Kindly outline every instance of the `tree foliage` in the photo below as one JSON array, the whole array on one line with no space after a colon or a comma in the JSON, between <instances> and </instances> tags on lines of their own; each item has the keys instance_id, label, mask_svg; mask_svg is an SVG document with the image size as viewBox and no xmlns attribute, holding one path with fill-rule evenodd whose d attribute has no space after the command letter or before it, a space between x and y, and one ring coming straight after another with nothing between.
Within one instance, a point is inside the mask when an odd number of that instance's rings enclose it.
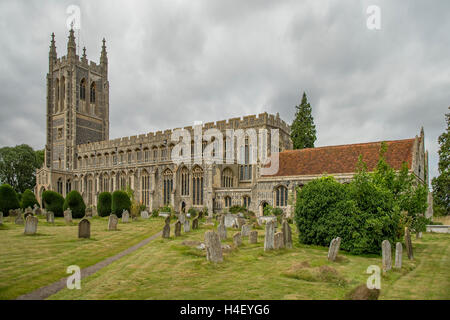
<instances>
[{"instance_id":1,"label":"tree foliage","mask_svg":"<svg viewBox=\"0 0 450 320\"><path fill-rule=\"evenodd\" d=\"M63 217L63 215L64 197L55 191L45 190L42 195L43 207L48 211L50 211L54 213L55 217Z\"/></svg>"},{"instance_id":2,"label":"tree foliage","mask_svg":"<svg viewBox=\"0 0 450 320\"><path fill-rule=\"evenodd\" d=\"M80 219L78 218L83 218L85 214L86 206L83 199L81 195L78 191L74 190L67 194L66 198L64 202L63 209L64 211L68 209L69 208L71 209L73 218Z\"/></svg>"},{"instance_id":3,"label":"tree foliage","mask_svg":"<svg viewBox=\"0 0 450 320\"><path fill-rule=\"evenodd\" d=\"M312 113L312 109L307 99L306 93L303 93L301 104L298 106L296 106L296 111L295 118L292 124L291 129L291 137L293 144L294 149L314 148L314 144L316 140L316 129L313 118Z\"/></svg>"},{"instance_id":4,"label":"tree foliage","mask_svg":"<svg viewBox=\"0 0 450 320\"><path fill-rule=\"evenodd\" d=\"M450 113L445 114L447 126L446 132L439 136L438 140L440 147L438 152L439 156L439 160L438 167L439 175L432 180L433 193L434 205L434 211L438 214L446 215L450 215L450 145L450 135L449 131L450 123Z\"/></svg>"},{"instance_id":5,"label":"tree foliage","mask_svg":"<svg viewBox=\"0 0 450 320\"><path fill-rule=\"evenodd\" d=\"M112 197L111 193L107 192L103 192L99 194L98 199L97 209L98 215L102 217L109 216L111 213L112 201Z\"/></svg>"},{"instance_id":6,"label":"tree foliage","mask_svg":"<svg viewBox=\"0 0 450 320\"><path fill-rule=\"evenodd\" d=\"M3 212L4 217L9 215L9 210L13 209L12 210L20 208L20 206L18 198L16 193L13 188L9 185L8 184L4 184L0 186L0 212Z\"/></svg>"},{"instance_id":7,"label":"tree foliage","mask_svg":"<svg viewBox=\"0 0 450 320\"><path fill-rule=\"evenodd\" d=\"M116 190L112 195L112 213L119 217L119 218L122 217L122 214L124 210L126 210L130 212L131 208L131 201L129 196L126 191Z\"/></svg>"},{"instance_id":8,"label":"tree foliage","mask_svg":"<svg viewBox=\"0 0 450 320\"><path fill-rule=\"evenodd\" d=\"M34 193L30 190L28 189L23 192L21 199L21 208L24 209L29 208L27 207L34 208L34 205L40 206L36 198Z\"/></svg>"}]
</instances>

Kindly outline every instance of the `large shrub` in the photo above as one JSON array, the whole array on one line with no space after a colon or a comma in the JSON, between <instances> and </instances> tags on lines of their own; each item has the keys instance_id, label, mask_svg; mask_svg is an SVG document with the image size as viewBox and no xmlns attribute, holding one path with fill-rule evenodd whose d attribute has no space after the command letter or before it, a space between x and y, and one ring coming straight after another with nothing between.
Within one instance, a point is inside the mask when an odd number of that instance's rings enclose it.
<instances>
[{"instance_id":1,"label":"large shrub","mask_svg":"<svg viewBox=\"0 0 450 320\"><path fill-rule=\"evenodd\" d=\"M64 211L70 208L72 212L72 217L77 219L82 218L85 216L86 206L83 199L81 195L78 191L74 190L67 194L66 198L64 202L63 209Z\"/></svg>"},{"instance_id":2,"label":"large shrub","mask_svg":"<svg viewBox=\"0 0 450 320\"><path fill-rule=\"evenodd\" d=\"M4 216L8 216L9 214L9 210L14 209L12 210L20 208L20 206L18 198L15 191L14 190L10 185L6 184L5 184L1 186L0 187L0 212L3 212Z\"/></svg>"},{"instance_id":3,"label":"large shrub","mask_svg":"<svg viewBox=\"0 0 450 320\"><path fill-rule=\"evenodd\" d=\"M27 207L34 208L34 205L38 205L39 207L39 204L34 194L31 190L27 189L26 189L22 195L21 202L21 208L24 209L29 208Z\"/></svg>"},{"instance_id":4,"label":"large shrub","mask_svg":"<svg viewBox=\"0 0 450 320\"><path fill-rule=\"evenodd\" d=\"M44 191L42 195L42 199L44 208L48 211L50 211L54 213L55 217L63 217L63 215L64 197L59 194L59 193L52 191Z\"/></svg>"},{"instance_id":5,"label":"large shrub","mask_svg":"<svg viewBox=\"0 0 450 320\"><path fill-rule=\"evenodd\" d=\"M130 213L131 207L131 201L129 196L126 192L118 190L119 191L115 191L112 195L112 213L113 213L120 218L122 216L123 210L128 210Z\"/></svg>"},{"instance_id":6,"label":"large shrub","mask_svg":"<svg viewBox=\"0 0 450 320\"><path fill-rule=\"evenodd\" d=\"M107 192L103 192L99 194L98 198L97 209L98 215L102 217L109 216L111 213L112 202L112 198L111 193Z\"/></svg>"}]
</instances>

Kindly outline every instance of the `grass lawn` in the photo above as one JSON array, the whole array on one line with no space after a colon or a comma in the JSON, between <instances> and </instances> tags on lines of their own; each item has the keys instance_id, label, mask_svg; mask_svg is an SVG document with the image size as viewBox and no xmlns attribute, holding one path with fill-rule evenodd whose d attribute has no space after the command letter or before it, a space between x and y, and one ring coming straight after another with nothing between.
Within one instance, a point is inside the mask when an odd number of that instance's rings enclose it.
<instances>
[{"instance_id":1,"label":"grass lawn","mask_svg":"<svg viewBox=\"0 0 450 320\"><path fill-rule=\"evenodd\" d=\"M339 261L332 263L327 261L327 248L302 245L294 242L294 249L276 251L265 253L263 249L264 231L260 229L258 244L250 245L246 237L243 246L225 254L224 264L215 265L206 261L205 252L184 244L185 241L203 241L205 231L209 228L202 225L200 229L176 239L156 240L83 280L81 290L71 290L65 289L50 297L50 299L235 299L344 299L349 291L361 284L365 284L369 275L365 273L370 264L381 266L381 256L352 256L341 251ZM380 299L450 299L450 236L441 234L424 234L421 240L414 240L415 260L409 261L404 250L404 265L401 271L392 271L382 276ZM233 230L228 230L229 239L234 234Z\"/></svg>"},{"instance_id":2,"label":"grass lawn","mask_svg":"<svg viewBox=\"0 0 450 320\"><path fill-rule=\"evenodd\" d=\"M78 239L78 220L74 220L73 226L67 226L62 218L56 218L55 225L48 224L44 218L40 218L38 226L38 234L31 236L23 235L24 227L8 222L10 218L6 217L4 223L0 228L0 299L12 299L41 287L52 283L66 276L66 268L71 265L77 265L83 268L94 264L124 250L146 238L162 230L164 220L155 218L147 220L141 220L126 224L119 222L118 231L107 231L108 218L95 217L91 219L91 239Z\"/></svg>"}]
</instances>

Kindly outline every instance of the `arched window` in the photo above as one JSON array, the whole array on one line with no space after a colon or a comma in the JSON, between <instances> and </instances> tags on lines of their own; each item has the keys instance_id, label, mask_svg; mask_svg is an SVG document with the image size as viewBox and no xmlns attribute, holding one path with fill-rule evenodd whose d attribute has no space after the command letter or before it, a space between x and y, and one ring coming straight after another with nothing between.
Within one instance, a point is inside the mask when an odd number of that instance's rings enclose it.
<instances>
[{"instance_id":1,"label":"arched window","mask_svg":"<svg viewBox=\"0 0 450 320\"><path fill-rule=\"evenodd\" d=\"M92 205L93 203L93 181L92 179L88 179L87 184L88 203L88 205Z\"/></svg>"},{"instance_id":2,"label":"arched window","mask_svg":"<svg viewBox=\"0 0 450 320\"><path fill-rule=\"evenodd\" d=\"M85 101L86 97L86 83L85 79L82 79L80 83L80 100Z\"/></svg>"},{"instance_id":3,"label":"arched window","mask_svg":"<svg viewBox=\"0 0 450 320\"><path fill-rule=\"evenodd\" d=\"M243 205L245 208L249 208L250 207L251 199L249 196L244 196L243 199Z\"/></svg>"},{"instance_id":4,"label":"arched window","mask_svg":"<svg viewBox=\"0 0 450 320\"><path fill-rule=\"evenodd\" d=\"M104 174L102 178L102 188L103 192L107 192L111 191L109 189L109 179L108 175Z\"/></svg>"},{"instance_id":5,"label":"arched window","mask_svg":"<svg viewBox=\"0 0 450 320\"><path fill-rule=\"evenodd\" d=\"M58 110L58 107L60 99L60 84L59 79L56 79L55 84L55 99L54 104L55 114Z\"/></svg>"},{"instance_id":6,"label":"arched window","mask_svg":"<svg viewBox=\"0 0 450 320\"><path fill-rule=\"evenodd\" d=\"M225 208L227 208L231 207L231 197L227 196L224 198L225 206Z\"/></svg>"},{"instance_id":7,"label":"arched window","mask_svg":"<svg viewBox=\"0 0 450 320\"><path fill-rule=\"evenodd\" d=\"M247 137L245 140L245 144L241 149L241 159L243 159L244 163L243 165L240 165L240 180L251 180L252 169L251 160L251 155L252 147L249 143L249 139Z\"/></svg>"},{"instance_id":8,"label":"arched window","mask_svg":"<svg viewBox=\"0 0 450 320\"><path fill-rule=\"evenodd\" d=\"M276 206L279 207L285 207L287 206L288 190L285 186L280 186L275 189L276 196Z\"/></svg>"},{"instance_id":9,"label":"arched window","mask_svg":"<svg viewBox=\"0 0 450 320\"><path fill-rule=\"evenodd\" d=\"M95 82L92 82L91 86L90 87L90 102L91 104L95 104L96 100L96 87Z\"/></svg>"},{"instance_id":10,"label":"arched window","mask_svg":"<svg viewBox=\"0 0 450 320\"><path fill-rule=\"evenodd\" d=\"M222 187L226 188L230 188L233 187L233 173L231 169L229 168L227 168L223 170L222 177Z\"/></svg>"},{"instance_id":11,"label":"arched window","mask_svg":"<svg viewBox=\"0 0 450 320\"><path fill-rule=\"evenodd\" d=\"M150 152L148 148L147 148L145 149L144 150L144 162L147 162L145 163L149 162L150 158Z\"/></svg>"},{"instance_id":12,"label":"arched window","mask_svg":"<svg viewBox=\"0 0 450 320\"><path fill-rule=\"evenodd\" d=\"M188 196L189 194L189 190L190 176L189 171L186 167L183 167L182 171L181 169L181 195L184 196Z\"/></svg>"},{"instance_id":13,"label":"arched window","mask_svg":"<svg viewBox=\"0 0 450 320\"><path fill-rule=\"evenodd\" d=\"M204 196L203 191L204 182L203 177L203 170L199 167L195 167L193 170L193 204L199 206L199 205L203 205L203 200Z\"/></svg>"},{"instance_id":14,"label":"arched window","mask_svg":"<svg viewBox=\"0 0 450 320\"><path fill-rule=\"evenodd\" d=\"M158 161L158 149L155 145L155 147L153 147L153 161L156 162Z\"/></svg>"},{"instance_id":15,"label":"arched window","mask_svg":"<svg viewBox=\"0 0 450 320\"><path fill-rule=\"evenodd\" d=\"M120 178L120 190L126 190L127 186L127 182L125 173L121 173Z\"/></svg>"},{"instance_id":16,"label":"arched window","mask_svg":"<svg viewBox=\"0 0 450 320\"><path fill-rule=\"evenodd\" d=\"M141 193L141 199L142 203L146 206L149 206L150 204L150 195L149 197L150 191L150 177L147 171L143 171L143 174L141 178L141 186L142 184Z\"/></svg>"},{"instance_id":17,"label":"arched window","mask_svg":"<svg viewBox=\"0 0 450 320\"><path fill-rule=\"evenodd\" d=\"M57 182L57 192L62 195L63 195L63 183L61 178L59 178Z\"/></svg>"},{"instance_id":18,"label":"arched window","mask_svg":"<svg viewBox=\"0 0 450 320\"><path fill-rule=\"evenodd\" d=\"M66 183L66 195L70 192L72 191L72 187L71 180L67 180Z\"/></svg>"},{"instance_id":19,"label":"arched window","mask_svg":"<svg viewBox=\"0 0 450 320\"><path fill-rule=\"evenodd\" d=\"M61 86L60 99L59 103L60 105L59 109L61 112L64 108L65 92L65 77L62 77L61 80Z\"/></svg>"},{"instance_id":20,"label":"arched window","mask_svg":"<svg viewBox=\"0 0 450 320\"><path fill-rule=\"evenodd\" d=\"M171 170L169 169L167 169L163 174L164 186L163 184L164 201L164 205L166 205L170 204L170 196L172 192L173 188L173 174Z\"/></svg>"}]
</instances>

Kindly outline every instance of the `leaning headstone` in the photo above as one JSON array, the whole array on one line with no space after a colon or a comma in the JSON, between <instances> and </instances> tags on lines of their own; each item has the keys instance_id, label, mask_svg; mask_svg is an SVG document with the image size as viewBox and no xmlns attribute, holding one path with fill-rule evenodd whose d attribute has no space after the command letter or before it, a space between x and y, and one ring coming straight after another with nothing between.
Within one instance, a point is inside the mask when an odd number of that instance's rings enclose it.
<instances>
[{"instance_id":1,"label":"leaning headstone","mask_svg":"<svg viewBox=\"0 0 450 320\"><path fill-rule=\"evenodd\" d=\"M394 268L399 269L403 268L402 267L402 244L399 242L397 242L396 245L395 261L395 265Z\"/></svg>"},{"instance_id":2,"label":"leaning headstone","mask_svg":"<svg viewBox=\"0 0 450 320\"><path fill-rule=\"evenodd\" d=\"M233 242L236 247L238 247L242 245L242 239L241 232L237 232L233 237Z\"/></svg>"},{"instance_id":3,"label":"leaning headstone","mask_svg":"<svg viewBox=\"0 0 450 320\"><path fill-rule=\"evenodd\" d=\"M129 223L130 214L129 213L127 210L124 210L122 214L122 223Z\"/></svg>"},{"instance_id":4,"label":"leaning headstone","mask_svg":"<svg viewBox=\"0 0 450 320\"><path fill-rule=\"evenodd\" d=\"M141 218L145 219L149 219L149 213L146 211L142 211L141 214Z\"/></svg>"},{"instance_id":5,"label":"leaning headstone","mask_svg":"<svg viewBox=\"0 0 450 320\"><path fill-rule=\"evenodd\" d=\"M83 219L79 222L78 227L78 238L84 238L89 239L90 237L90 221L87 219Z\"/></svg>"},{"instance_id":6,"label":"leaning headstone","mask_svg":"<svg viewBox=\"0 0 450 320\"><path fill-rule=\"evenodd\" d=\"M255 244L257 243L258 233L256 230L255 231L251 231L249 237L249 243L251 244Z\"/></svg>"},{"instance_id":7,"label":"leaning headstone","mask_svg":"<svg viewBox=\"0 0 450 320\"><path fill-rule=\"evenodd\" d=\"M199 220L200 219L197 218L193 219L192 224L192 230L197 230L199 227Z\"/></svg>"},{"instance_id":8,"label":"leaning headstone","mask_svg":"<svg viewBox=\"0 0 450 320\"><path fill-rule=\"evenodd\" d=\"M227 231L226 227L224 223L221 222L223 222L222 220L219 224L217 229L220 240L222 241L227 239Z\"/></svg>"},{"instance_id":9,"label":"leaning headstone","mask_svg":"<svg viewBox=\"0 0 450 320\"><path fill-rule=\"evenodd\" d=\"M276 232L274 236L274 249L276 250L283 249L285 247L284 244L284 237L282 232Z\"/></svg>"},{"instance_id":10,"label":"leaning headstone","mask_svg":"<svg viewBox=\"0 0 450 320\"><path fill-rule=\"evenodd\" d=\"M190 223L188 219L186 219L183 225L184 229L185 234L186 233L190 232Z\"/></svg>"},{"instance_id":11,"label":"leaning headstone","mask_svg":"<svg viewBox=\"0 0 450 320\"><path fill-rule=\"evenodd\" d=\"M408 227L406 227L405 230L405 245L408 256L409 259L412 260L414 259L413 255L413 251L411 237L410 232Z\"/></svg>"},{"instance_id":12,"label":"leaning headstone","mask_svg":"<svg viewBox=\"0 0 450 320\"><path fill-rule=\"evenodd\" d=\"M73 220L72 219L72 212L69 208L68 210L64 211L64 217L66 224L72 224Z\"/></svg>"},{"instance_id":13,"label":"leaning headstone","mask_svg":"<svg viewBox=\"0 0 450 320\"><path fill-rule=\"evenodd\" d=\"M265 234L264 251L273 250L274 248L274 240L275 230L275 226L273 221L269 221L266 225Z\"/></svg>"},{"instance_id":14,"label":"leaning headstone","mask_svg":"<svg viewBox=\"0 0 450 320\"><path fill-rule=\"evenodd\" d=\"M391 245L389 241L388 240L384 240L382 243L382 262L383 272L387 272L387 271L391 270L392 266L391 247Z\"/></svg>"},{"instance_id":15,"label":"leaning headstone","mask_svg":"<svg viewBox=\"0 0 450 320\"><path fill-rule=\"evenodd\" d=\"M291 228L288 222L285 219L282 224L282 231L284 239L284 246L289 249L293 247L292 237L292 233Z\"/></svg>"},{"instance_id":16,"label":"leaning headstone","mask_svg":"<svg viewBox=\"0 0 450 320\"><path fill-rule=\"evenodd\" d=\"M339 236L331 241L328 253L328 260L331 261L335 261L337 257L340 247L341 239Z\"/></svg>"},{"instance_id":17,"label":"leaning headstone","mask_svg":"<svg viewBox=\"0 0 450 320\"><path fill-rule=\"evenodd\" d=\"M248 237L250 233L251 229L251 225L247 224L245 224L242 226L241 233L242 237Z\"/></svg>"},{"instance_id":18,"label":"leaning headstone","mask_svg":"<svg viewBox=\"0 0 450 320\"><path fill-rule=\"evenodd\" d=\"M54 213L50 211L48 212L47 212L46 216L46 220L48 223L52 223L53 225L54 221Z\"/></svg>"},{"instance_id":19,"label":"leaning headstone","mask_svg":"<svg viewBox=\"0 0 450 320\"><path fill-rule=\"evenodd\" d=\"M179 221L178 220L175 224L175 237L177 237L181 236L181 222Z\"/></svg>"},{"instance_id":20,"label":"leaning headstone","mask_svg":"<svg viewBox=\"0 0 450 320\"><path fill-rule=\"evenodd\" d=\"M32 215L28 215L26 221L25 220L25 225L24 234L27 235L32 235L36 234L37 231L38 219L39 218L35 217L31 214Z\"/></svg>"},{"instance_id":21,"label":"leaning headstone","mask_svg":"<svg viewBox=\"0 0 450 320\"><path fill-rule=\"evenodd\" d=\"M223 256L221 242L218 234L213 231L209 231L205 233L205 235L206 257L208 261L215 263L218 263L223 262Z\"/></svg>"},{"instance_id":22,"label":"leaning headstone","mask_svg":"<svg viewBox=\"0 0 450 320\"><path fill-rule=\"evenodd\" d=\"M16 217L15 220L15 224L19 225L23 225L24 223L24 221L21 213L19 212Z\"/></svg>"},{"instance_id":23,"label":"leaning headstone","mask_svg":"<svg viewBox=\"0 0 450 320\"><path fill-rule=\"evenodd\" d=\"M118 218L115 214L111 214L109 217L108 225L108 229L109 231L113 231L117 230Z\"/></svg>"},{"instance_id":24,"label":"leaning headstone","mask_svg":"<svg viewBox=\"0 0 450 320\"><path fill-rule=\"evenodd\" d=\"M165 225L163 229L162 236L164 238L170 238L170 218L167 218L165 221Z\"/></svg>"}]
</instances>

